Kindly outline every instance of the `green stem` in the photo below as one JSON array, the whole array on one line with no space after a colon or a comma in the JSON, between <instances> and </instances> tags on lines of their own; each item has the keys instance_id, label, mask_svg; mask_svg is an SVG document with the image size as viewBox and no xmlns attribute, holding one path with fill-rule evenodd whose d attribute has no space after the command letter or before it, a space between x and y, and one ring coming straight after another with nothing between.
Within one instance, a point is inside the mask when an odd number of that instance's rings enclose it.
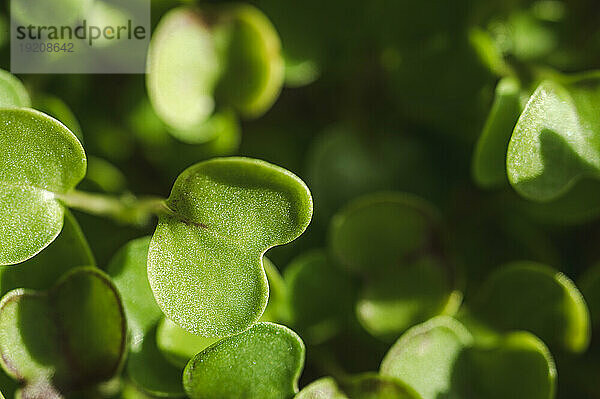
<instances>
[{"instance_id":1,"label":"green stem","mask_svg":"<svg viewBox=\"0 0 600 399\"><path fill-rule=\"evenodd\" d=\"M167 206L163 198L155 197L137 198L132 195L126 195L119 197L96 193L91 193L74 190L58 197L67 207L95 215L108 217L113 219L120 223L141 226L148 224L152 217L170 213L171 212Z\"/></svg>"}]
</instances>

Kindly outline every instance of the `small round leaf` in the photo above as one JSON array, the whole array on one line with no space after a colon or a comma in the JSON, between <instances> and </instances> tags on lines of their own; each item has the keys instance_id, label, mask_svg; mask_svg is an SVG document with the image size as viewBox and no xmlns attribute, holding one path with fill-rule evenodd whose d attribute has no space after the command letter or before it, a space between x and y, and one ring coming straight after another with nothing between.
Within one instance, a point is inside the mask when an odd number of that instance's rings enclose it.
<instances>
[{"instance_id":1,"label":"small round leaf","mask_svg":"<svg viewBox=\"0 0 600 399\"><path fill-rule=\"evenodd\" d=\"M24 397L36 397L30 394L40 387L65 393L90 386L109 379L117 372L125 356L126 330L125 316L117 290L108 277L95 268L78 268L67 274L49 291L42 292L15 290L8 293L0 304L0 347L2 367L14 378L24 381L26 386Z\"/></svg>"},{"instance_id":2,"label":"small round leaf","mask_svg":"<svg viewBox=\"0 0 600 399\"><path fill-rule=\"evenodd\" d=\"M499 331L527 330L537 335L550 345L556 345L572 352L584 352L589 345L591 328L589 312L582 295L572 281L565 275L547 266L531 262L516 262L505 266L493 273L482 288L479 296L475 300L471 307L472 315Z\"/></svg>"},{"instance_id":3,"label":"small round leaf","mask_svg":"<svg viewBox=\"0 0 600 399\"><path fill-rule=\"evenodd\" d=\"M261 322L242 333L222 340L200 353L189 362L184 372L184 385L187 395L192 399L217 399L242 397L268 399L290 398L298 391L297 383L304 364L305 347L302 341L294 332L283 326Z\"/></svg>"}]
</instances>

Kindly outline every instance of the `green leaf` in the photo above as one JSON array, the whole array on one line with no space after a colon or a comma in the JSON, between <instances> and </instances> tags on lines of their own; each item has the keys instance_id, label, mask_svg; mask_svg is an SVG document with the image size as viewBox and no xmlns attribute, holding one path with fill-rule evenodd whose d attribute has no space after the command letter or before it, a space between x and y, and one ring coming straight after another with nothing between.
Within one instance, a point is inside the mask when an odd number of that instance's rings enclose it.
<instances>
[{"instance_id":1,"label":"green leaf","mask_svg":"<svg viewBox=\"0 0 600 399\"><path fill-rule=\"evenodd\" d=\"M419 255L419 251L426 250L438 240L439 214L425 201L412 195L401 193L369 194L353 201L336 214L331 223L329 238L331 250L341 265L356 273L376 274L403 263L405 259Z\"/></svg>"},{"instance_id":2,"label":"green leaf","mask_svg":"<svg viewBox=\"0 0 600 399\"><path fill-rule=\"evenodd\" d=\"M31 101L28 93L21 81L17 77L6 71L0 69L0 108L9 108L16 107L14 108L31 107Z\"/></svg>"},{"instance_id":3,"label":"green leaf","mask_svg":"<svg viewBox=\"0 0 600 399\"><path fill-rule=\"evenodd\" d=\"M154 298L148 281L147 268L148 251L151 237L143 237L130 242L119 251L111 261L107 270L123 297L123 302L127 318L130 337L129 341L130 351L127 363L127 372L132 381L143 390L153 395L164 397L184 397L181 379L183 365L177 367L168 362L159 349L157 342L157 330L160 339L160 322L164 317Z\"/></svg>"},{"instance_id":4,"label":"green leaf","mask_svg":"<svg viewBox=\"0 0 600 399\"><path fill-rule=\"evenodd\" d=\"M506 173L506 154L511 135L522 110L520 97L521 93L519 82L513 78L503 78L497 86L493 105L475 149L472 167L474 179L480 186L488 188L499 186L507 182Z\"/></svg>"},{"instance_id":5,"label":"green leaf","mask_svg":"<svg viewBox=\"0 0 600 399\"><path fill-rule=\"evenodd\" d=\"M177 8L166 14L154 32L149 50L147 82L149 97L158 116L175 132L185 132L178 137L189 137L193 131L206 122L215 109L213 94L219 75L221 65L208 24L199 13L187 8ZM203 137L198 136L193 139L197 142L202 141Z\"/></svg>"},{"instance_id":6,"label":"green leaf","mask_svg":"<svg viewBox=\"0 0 600 399\"><path fill-rule=\"evenodd\" d=\"M519 399L550 399L554 397L556 378L556 368L547 348L538 338L527 332L516 332L492 339L482 344L475 341L469 331L459 321L446 317L437 317L406 332L393 346L383 360L380 370L382 374L398 378L413 388L425 399L452 398L475 399L481 398L492 399L514 398Z\"/></svg>"},{"instance_id":7,"label":"green leaf","mask_svg":"<svg viewBox=\"0 0 600 399\"><path fill-rule=\"evenodd\" d=\"M283 169L265 162L244 158L221 158L200 163L186 170L179 176L167 201L170 213L160 217L158 226L151 241L148 259L148 276L157 302L167 317L188 331L203 336L227 336L247 329L260 318L266 307L268 296L268 285L261 259L267 249L290 242L302 234L310 222L312 211L312 200L308 188L298 177Z\"/></svg>"},{"instance_id":8,"label":"green leaf","mask_svg":"<svg viewBox=\"0 0 600 399\"><path fill-rule=\"evenodd\" d=\"M127 362L127 373L133 382L145 392L157 397L178 398L185 397L182 381L182 368L174 366L171 362L168 361L158 347L157 340L157 326L155 325L144 332L144 336L137 343L136 347L131 349Z\"/></svg>"},{"instance_id":9,"label":"green leaf","mask_svg":"<svg viewBox=\"0 0 600 399\"><path fill-rule=\"evenodd\" d=\"M14 378L24 381L26 385L22 397L33 397L38 388L65 393L90 386L109 379L117 372L124 358L126 338L126 321L118 293L108 277L95 268L78 268L65 275L51 290L42 292L23 290L15 290L5 295L0 304L0 329L4 332L0 337L0 347L2 366Z\"/></svg>"},{"instance_id":10,"label":"green leaf","mask_svg":"<svg viewBox=\"0 0 600 399\"><path fill-rule=\"evenodd\" d=\"M468 348L463 355L456 373L462 395L467 398L478 398L501 399L507 398L524 399L549 399L554 397L556 382L556 368L547 347L535 336L526 332L515 332L509 334L490 345Z\"/></svg>"},{"instance_id":11,"label":"green leaf","mask_svg":"<svg viewBox=\"0 0 600 399\"><path fill-rule=\"evenodd\" d=\"M259 10L252 6L244 4L238 4L223 9L220 15L220 25L216 33L219 44L223 51L224 69L217 88L217 98L225 104L230 105L244 116L255 117L267 111L277 99L284 83L285 70L280 40L276 30L267 17Z\"/></svg>"},{"instance_id":12,"label":"green leaf","mask_svg":"<svg viewBox=\"0 0 600 399\"><path fill-rule=\"evenodd\" d=\"M0 266L0 295L4 295L9 291L17 288L36 289L47 289L54 285L57 280L71 269L81 266L95 266L95 261L88 244L77 222L70 212L66 211L64 226L59 236L47 249L37 256L21 264L17 267L11 266Z\"/></svg>"},{"instance_id":13,"label":"green leaf","mask_svg":"<svg viewBox=\"0 0 600 399\"><path fill-rule=\"evenodd\" d=\"M156 333L156 341L158 348L163 355L175 366L183 369L194 356L216 342L221 338L208 338L193 334L183 329L167 318L163 318L158 325Z\"/></svg>"},{"instance_id":14,"label":"green leaf","mask_svg":"<svg viewBox=\"0 0 600 399\"><path fill-rule=\"evenodd\" d=\"M115 285L121 293L128 322L128 327L132 337L131 344L134 349L137 343L141 341L146 332L154 326L162 318L163 314L156 303L147 278L147 262L150 237L144 237L128 242L111 260L107 268L107 272L111 277Z\"/></svg>"},{"instance_id":15,"label":"green leaf","mask_svg":"<svg viewBox=\"0 0 600 399\"><path fill-rule=\"evenodd\" d=\"M465 327L452 318L440 316L408 330L392 347L383 359L380 370L381 374L401 379L413 388L425 399L437 399L446 395L451 398L453 372L454 366L464 349L472 343L472 337Z\"/></svg>"},{"instance_id":16,"label":"green leaf","mask_svg":"<svg viewBox=\"0 0 600 399\"><path fill-rule=\"evenodd\" d=\"M348 397L339 387L336 381L330 377L324 377L310 384L302 389L293 399L348 399Z\"/></svg>"},{"instance_id":17,"label":"green leaf","mask_svg":"<svg viewBox=\"0 0 600 399\"><path fill-rule=\"evenodd\" d=\"M335 335L348 325L352 317L356 287L346 274L332 266L331 262L324 251L319 250L304 254L293 260L285 270L284 277L289 291L288 295L290 307L291 323L309 343L321 343Z\"/></svg>"},{"instance_id":18,"label":"green leaf","mask_svg":"<svg viewBox=\"0 0 600 399\"><path fill-rule=\"evenodd\" d=\"M50 244L59 234L63 225L64 209L59 200L60 196L76 186L86 173L86 158L82 146L74 135L63 125L50 117L36 111L24 109L2 109L0 113L0 123L2 127L0 140L0 265L8 265L22 262L34 256Z\"/></svg>"},{"instance_id":19,"label":"green leaf","mask_svg":"<svg viewBox=\"0 0 600 399\"><path fill-rule=\"evenodd\" d=\"M375 373L367 373L352 378L342 384L349 398L356 399L421 399L420 395L410 387L400 380L392 377L379 375Z\"/></svg>"},{"instance_id":20,"label":"green leaf","mask_svg":"<svg viewBox=\"0 0 600 399\"><path fill-rule=\"evenodd\" d=\"M83 135L81 127L77 118L67 104L59 98L51 95L43 95L34 98L34 103L33 108L47 114L60 121L70 130L74 133L79 140L83 142Z\"/></svg>"},{"instance_id":21,"label":"green leaf","mask_svg":"<svg viewBox=\"0 0 600 399\"><path fill-rule=\"evenodd\" d=\"M404 194L390 193L365 196L349 204L333 218L330 230L330 247L336 259L349 270L363 276L364 280L356 308L359 321L372 334L386 338L395 338L408 327L422 322L436 315L455 312L461 300L461 295L453 290L455 275L444 246L441 223L436 211L423 200Z\"/></svg>"},{"instance_id":22,"label":"green leaf","mask_svg":"<svg viewBox=\"0 0 600 399\"><path fill-rule=\"evenodd\" d=\"M600 118L596 111L596 104L600 103L600 85L596 74L589 74L583 78L574 78L564 84L548 80L541 83L531 97L517 123L510 141L507 157L507 168L509 181L518 193L529 199L539 201L549 201L560 196L570 189L577 181L585 177L598 177L600 172L600 140L597 132L600 125Z\"/></svg>"},{"instance_id":23,"label":"green leaf","mask_svg":"<svg viewBox=\"0 0 600 399\"><path fill-rule=\"evenodd\" d=\"M278 269L267 257L263 257L263 264L269 285L269 298L267 306L260 320L267 322L272 322L276 323L285 321L289 319L289 311L287 298L288 296L287 287Z\"/></svg>"},{"instance_id":24,"label":"green leaf","mask_svg":"<svg viewBox=\"0 0 600 399\"><path fill-rule=\"evenodd\" d=\"M208 338L193 334L183 329L167 318L163 318L158 325L156 341L159 349L164 356L174 365L183 369L192 357L218 341L222 338ZM260 320L267 322L277 322L282 320L287 314L285 285L282 278L276 268L268 258L264 257L263 264L268 279L270 291L270 297L267 307Z\"/></svg>"},{"instance_id":25,"label":"green leaf","mask_svg":"<svg viewBox=\"0 0 600 399\"><path fill-rule=\"evenodd\" d=\"M330 377L325 377L314 382L303 389L299 394L295 396L295 399L401 399L420 399L421 397L411 388L398 379L391 377L379 375L375 373L367 373L349 378L342 383L338 383Z\"/></svg>"},{"instance_id":26,"label":"green leaf","mask_svg":"<svg viewBox=\"0 0 600 399\"><path fill-rule=\"evenodd\" d=\"M305 350L303 342L294 332L283 326L260 322L243 333L224 339L200 353L189 362L184 372L184 385L187 395L192 399L216 399L242 397L268 399L290 398L298 391L297 382L303 367Z\"/></svg>"},{"instance_id":27,"label":"green leaf","mask_svg":"<svg viewBox=\"0 0 600 399\"><path fill-rule=\"evenodd\" d=\"M457 291L451 292L449 288L448 279L444 272L445 265L436 257L424 257L412 263L402 265L402 269L396 269L379 278L368 281L364 284L356 305L356 311L358 319L369 332L376 336L396 338L398 333L433 316L442 314L453 315L458 309L462 300L462 295Z\"/></svg>"},{"instance_id":28,"label":"green leaf","mask_svg":"<svg viewBox=\"0 0 600 399\"><path fill-rule=\"evenodd\" d=\"M581 291L589 308L591 321L594 331L600 324L600 263L596 263L596 264L588 268L578 281L581 288Z\"/></svg>"},{"instance_id":29,"label":"green leaf","mask_svg":"<svg viewBox=\"0 0 600 399\"><path fill-rule=\"evenodd\" d=\"M547 343L574 352L582 352L586 350L590 342L591 325L589 313L583 297L572 281L565 275L547 266L531 262L517 262L505 266L493 273L481 289L480 295L475 300L471 308L474 317L500 331L527 330L537 335Z\"/></svg>"}]
</instances>

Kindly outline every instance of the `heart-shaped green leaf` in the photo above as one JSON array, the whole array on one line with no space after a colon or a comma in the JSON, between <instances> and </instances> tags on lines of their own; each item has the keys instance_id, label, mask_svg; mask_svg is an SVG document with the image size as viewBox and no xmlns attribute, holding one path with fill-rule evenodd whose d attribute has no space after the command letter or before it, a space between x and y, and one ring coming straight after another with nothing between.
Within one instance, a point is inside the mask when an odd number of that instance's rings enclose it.
<instances>
[{"instance_id":1,"label":"heart-shaped green leaf","mask_svg":"<svg viewBox=\"0 0 600 399\"><path fill-rule=\"evenodd\" d=\"M59 234L63 225L64 209L59 200L60 196L76 186L86 173L86 158L82 147L78 140L64 125L52 118L36 111L25 109L2 109L0 113L0 208L0 265L8 265L22 262L34 256L51 243Z\"/></svg>"},{"instance_id":2,"label":"heart-shaped green leaf","mask_svg":"<svg viewBox=\"0 0 600 399\"><path fill-rule=\"evenodd\" d=\"M147 82L148 92L154 108L159 117L175 132L186 132L177 137L188 137L211 116L215 108L213 94L219 75L221 65L208 24L199 13L187 8L177 8L164 16L153 35L149 52ZM194 141L201 142L203 137L194 137Z\"/></svg>"},{"instance_id":3,"label":"heart-shaped green leaf","mask_svg":"<svg viewBox=\"0 0 600 399\"><path fill-rule=\"evenodd\" d=\"M417 198L403 194L374 194L356 200L339 212L332 221L330 232L330 247L337 260L348 269L363 276L365 280L357 304L357 312L360 323L371 333L378 336L395 338L408 327L422 322L436 315L455 312L461 300L460 295L453 290L454 280L453 266L447 257L444 247L441 224L437 215L430 205Z\"/></svg>"},{"instance_id":4,"label":"heart-shaped green leaf","mask_svg":"<svg viewBox=\"0 0 600 399\"><path fill-rule=\"evenodd\" d=\"M260 115L270 108L278 97L283 85L285 73L280 40L277 32L267 17L257 8L244 4L237 4L223 9L220 15L220 25L217 33L219 44L224 52L224 70L217 89L217 98L225 104L230 105L239 112L244 115L252 117Z\"/></svg>"},{"instance_id":5,"label":"heart-shaped green leaf","mask_svg":"<svg viewBox=\"0 0 600 399\"><path fill-rule=\"evenodd\" d=\"M421 397L411 388L398 379L373 373L367 373L346 379L343 383L338 383L331 378L326 377L316 381L303 389L299 394L295 396L295 399L399 399L421 399Z\"/></svg>"},{"instance_id":6,"label":"heart-shaped green leaf","mask_svg":"<svg viewBox=\"0 0 600 399\"><path fill-rule=\"evenodd\" d=\"M0 295L4 295L9 291L17 288L36 289L47 289L54 285L57 280L67 272L75 267L95 265L95 261L88 244L77 222L70 212L66 210L63 229L55 241L44 251L37 256L21 264L17 267L11 266L0 266Z\"/></svg>"},{"instance_id":7,"label":"heart-shaped green leaf","mask_svg":"<svg viewBox=\"0 0 600 399\"><path fill-rule=\"evenodd\" d=\"M292 331L285 327L276 324L260 322L243 333L222 340L200 353L189 362L184 372L184 385L187 395L192 399L216 399L246 397L250 398L273 399L290 398L298 391L297 383L304 364L305 349L302 340Z\"/></svg>"},{"instance_id":8,"label":"heart-shaped green leaf","mask_svg":"<svg viewBox=\"0 0 600 399\"><path fill-rule=\"evenodd\" d=\"M600 118L596 111L596 105L600 103L600 86L597 74L590 74L582 78L572 79L564 84L551 80L543 81L532 95L516 125L508 147L507 166L509 180L517 192L529 199L540 201L548 201L558 197L571 188L577 180L590 176L599 177L600 169L600 139L598 133L600 126Z\"/></svg>"},{"instance_id":9,"label":"heart-shaped green leaf","mask_svg":"<svg viewBox=\"0 0 600 399\"><path fill-rule=\"evenodd\" d=\"M49 291L42 292L15 290L5 295L0 305L0 347L2 366L14 378L25 382L26 386L22 394L22 398L34 398L39 389L64 393L88 387L111 378L118 370L125 356L126 328L125 316L117 290L108 277L95 268L78 268L67 274Z\"/></svg>"},{"instance_id":10,"label":"heart-shaped green leaf","mask_svg":"<svg viewBox=\"0 0 600 399\"><path fill-rule=\"evenodd\" d=\"M120 250L111 261L107 269L123 297L123 302L127 318L130 337L129 343L130 352L127 364L127 372L132 381L145 391L151 394L163 397L183 397L184 393L181 381L181 375L184 365L178 368L167 361L157 346L157 326L164 315L156 303L149 284L147 274L147 262L150 237L144 237L132 241Z\"/></svg>"},{"instance_id":11,"label":"heart-shaped green leaf","mask_svg":"<svg viewBox=\"0 0 600 399\"><path fill-rule=\"evenodd\" d=\"M222 338L208 338L193 334L183 329L167 318L163 318L158 325L156 341L159 349L164 356L174 365L183 369L189 361L194 356ZM274 265L264 256L263 263L269 283L270 298L267 307L260 320L267 322L279 322L287 315L285 286L281 276Z\"/></svg>"},{"instance_id":12,"label":"heart-shaped green leaf","mask_svg":"<svg viewBox=\"0 0 600 399\"><path fill-rule=\"evenodd\" d=\"M27 91L20 80L10 73L0 69L0 108L10 108L14 107L19 108L31 106L31 101Z\"/></svg>"},{"instance_id":13,"label":"heart-shaped green leaf","mask_svg":"<svg viewBox=\"0 0 600 399\"><path fill-rule=\"evenodd\" d=\"M584 352L589 345L591 328L590 318L587 306L580 292L571 280L563 274L547 266L531 262L518 262L504 266L492 274L481 290L470 309L474 317L500 331L527 330L537 335L550 345L555 345L574 352Z\"/></svg>"},{"instance_id":14,"label":"heart-shaped green leaf","mask_svg":"<svg viewBox=\"0 0 600 399\"><path fill-rule=\"evenodd\" d=\"M521 91L519 83L513 78L504 78L497 85L493 104L482 132L475 149L472 167L473 175L476 182L483 187L493 187L501 185L507 181L506 174L506 154L511 135L522 110L521 101Z\"/></svg>"},{"instance_id":15,"label":"heart-shaped green leaf","mask_svg":"<svg viewBox=\"0 0 600 399\"><path fill-rule=\"evenodd\" d=\"M548 350L542 342L530 333L524 332L511 333L502 337L494 337L481 344L476 344L470 332L459 322L447 317L438 317L407 331L394 345L385 357L381 365L381 374L399 378L413 388L425 399L451 398L472 399L484 398L489 399L517 398L522 399L553 399L556 381L556 369Z\"/></svg>"},{"instance_id":16,"label":"heart-shaped green leaf","mask_svg":"<svg viewBox=\"0 0 600 399\"><path fill-rule=\"evenodd\" d=\"M297 257L286 269L284 276L288 289L291 323L309 343L321 343L335 335L346 326L352 318L356 287L346 274L332 266L331 262L324 251L313 251Z\"/></svg>"},{"instance_id":17,"label":"heart-shaped green leaf","mask_svg":"<svg viewBox=\"0 0 600 399\"><path fill-rule=\"evenodd\" d=\"M283 169L262 161L243 158L222 158L204 162L191 167L179 176L167 201L170 213L160 217L158 226L151 241L148 259L148 272L150 283L158 304L167 317L192 333L205 336L226 336L245 330L260 318L265 309L268 297L268 284L262 264L262 256L270 247L287 243L298 237L308 227L312 214L312 200L308 188L298 177Z\"/></svg>"},{"instance_id":18,"label":"heart-shaped green leaf","mask_svg":"<svg viewBox=\"0 0 600 399\"><path fill-rule=\"evenodd\" d=\"M452 318L440 316L412 328L405 333L392 347L383 359L380 370L381 374L398 378L404 381L417 391L425 399L436 399L452 392L452 377L454 366L464 349L472 344L473 338L464 326Z\"/></svg>"}]
</instances>

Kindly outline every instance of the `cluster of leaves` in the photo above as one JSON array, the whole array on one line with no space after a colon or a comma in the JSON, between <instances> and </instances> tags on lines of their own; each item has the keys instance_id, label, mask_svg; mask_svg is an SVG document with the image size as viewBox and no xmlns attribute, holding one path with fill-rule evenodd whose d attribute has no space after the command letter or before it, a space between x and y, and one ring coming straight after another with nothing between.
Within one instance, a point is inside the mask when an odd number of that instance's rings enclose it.
<instances>
[{"instance_id":1,"label":"cluster of leaves","mask_svg":"<svg viewBox=\"0 0 600 399\"><path fill-rule=\"evenodd\" d=\"M597 398L600 394L594 378L599 372L596 332L600 325L600 270L597 245L600 210L600 121L594 112L600 98L598 6L591 0L436 1L402 2L389 0L340 2L260 0L247 3L152 0L154 27L146 77L26 76L24 82L0 70L0 313L0 397L37 398L265 398L282 399ZM79 1L61 4L76 13ZM90 0L87 5L102 8L102 0ZM35 17L35 12L24 10L21 18ZM128 190L150 194L138 198Z\"/></svg>"}]
</instances>

